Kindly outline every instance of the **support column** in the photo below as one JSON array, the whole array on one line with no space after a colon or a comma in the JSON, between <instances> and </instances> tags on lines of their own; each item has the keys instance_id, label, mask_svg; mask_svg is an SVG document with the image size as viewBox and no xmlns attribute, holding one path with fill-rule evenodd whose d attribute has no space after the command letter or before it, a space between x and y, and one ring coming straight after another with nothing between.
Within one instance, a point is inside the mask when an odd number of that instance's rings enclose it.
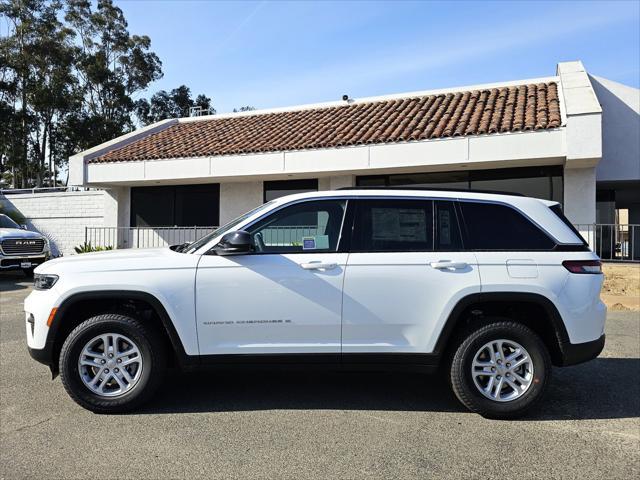
<instances>
[{"instance_id":1,"label":"support column","mask_svg":"<svg viewBox=\"0 0 640 480\"><path fill-rule=\"evenodd\" d=\"M640 203L628 204L629 215L628 221L630 225L635 225L629 227L628 239L629 245L628 251L632 260L640 260Z\"/></svg>"},{"instance_id":2,"label":"support column","mask_svg":"<svg viewBox=\"0 0 640 480\"><path fill-rule=\"evenodd\" d=\"M318 187L320 191L335 190L341 188L350 187L354 186L355 182L355 177L352 175L342 175L338 176L324 177L319 178Z\"/></svg>"},{"instance_id":3,"label":"support column","mask_svg":"<svg viewBox=\"0 0 640 480\"><path fill-rule=\"evenodd\" d=\"M130 187L116 187L105 190L104 201L104 216L103 223L104 227L108 227L105 233L106 238L113 239L113 246L117 248L126 248L130 247L129 242L130 235L127 229L130 225Z\"/></svg>"},{"instance_id":4,"label":"support column","mask_svg":"<svg viewBox=\"0 0 640 480\"><path fill-rule=\"evenodd\" d=\"M263 182L228 182L220 184L220 209L219 213L220 225L227 223L235 218L260 205L263 203Z\"/></svg>"},{"instance_id":5,"label":"support column","mask_svg":"<svg viewBox=\"0 0 640 480\"><path fill-rule=\"evenodd\" d=\"M595 248L595 233L593 227L596 221L596 178L595 167L579 168L565 168L564 173L564 204L563 208L565 216L575 225L579 225L578 229L583 236L588 242L591 248Z\"/></svg>"}]
</instances>

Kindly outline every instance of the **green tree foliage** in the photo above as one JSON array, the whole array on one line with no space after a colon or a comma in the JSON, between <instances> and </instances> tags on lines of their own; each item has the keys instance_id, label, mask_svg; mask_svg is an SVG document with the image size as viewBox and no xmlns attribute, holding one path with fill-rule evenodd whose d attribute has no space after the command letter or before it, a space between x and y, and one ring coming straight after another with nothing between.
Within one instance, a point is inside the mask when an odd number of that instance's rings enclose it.
<instances>
[{"instance_id":1,"label":"green tree foliage","mask_svg":"<svg viewBox=\"0 0 640 480\"><path fill-rule=\"evenodd\" d=\"M122 11L109 0L99 0L93 3L87 0L0 0L0 18L8 27L8 33L0 37L0 176L10 170L15 186L49 185L56 176L56 168L60 168L71 154L111 139L134 128L132 117L136 107L132 97L162 76L161 63L156 54L150 51L150 37L130 34Z\"/></svg>"},{"instance_id":2,"label":"green tree foliage","mask_svg":"<svg viewBox=\"0 0 640 480\"><path fill-rule=\"evenodd\" d=\"M162 76L161 62L155 53L149 51L151 42L148 36L130 35L122 11L109 0L99 0L94 11L89 0L70 0L68 4L65 19L77 34L80 51L76 63L76 73L80 83L81 106L70 119L75 129L79 129L82 134L76 140L76 148L80 150L85 149L118 136L133 128L131 116L135 106L132 96Z\"/></svg>"},{"instance_id":3,"label":"green tree foliage","mask_svg":"<svg viewBox=\"0 0 640 480\"><path fill-rule=\"evenodd\" d=\"M141 124L146 125L169 118L176 118L189 116L190 109L193 107L199 107L211 114L216 113L212 106L211 99L202 94L198 95L195 99L192 99L190 90L186 85L182 85L177 88L173 89L169 92L161 90L154 94L150 100L145 99L141 99L136 102L136 114Z\"/></svg>"},{"instance_id":4,"label":"green tree foliage","mask_svg":"<svg viewBox=\"0 0 640 480\"><path fill-rule=\"evenodd\" d=\"M234 113L242 112L246 112L255 110L255 107L251 106L241 106L243 107L235 108L233 110Z\"/></svg>"},{"instance_id":5,"label":"green tree foliage","mask_svg":"<svg viewBox=\"0 0 640 480\"><path fill-rule=\"evenodd\" d=\"M43 177L56 160L56 152L50 148L50 140L60 119L70 110L74 101L73 92L75 81L71 71L74 57L73 32L60 22L57 15L62 5L59 1L46 2L39 0L1 0L0 5L0 14L7 19L12 34L0 39L0 113L2 120L0 130L0 170L13 169L22 187L35 184L39 186L43 184Z\"/></svg>"}]
</instances>

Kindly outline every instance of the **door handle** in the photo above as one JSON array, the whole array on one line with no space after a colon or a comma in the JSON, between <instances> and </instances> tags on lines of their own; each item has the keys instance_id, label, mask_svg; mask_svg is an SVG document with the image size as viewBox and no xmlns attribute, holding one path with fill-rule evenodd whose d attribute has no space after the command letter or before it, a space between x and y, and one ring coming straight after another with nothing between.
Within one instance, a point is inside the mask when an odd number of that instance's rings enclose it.
<instances>
[{"instance_id":1,"label":"door handle","mask_svg":"<svg viewBox=\"0 0 640 480\"><path fill-rule=\"evenodd\" d=\"M458 262L443 260L444 261L431 262L430 264L432 268L437 269L463 269L469 266L466 262Z\"/></svg>"},{"instance_id":2,"label":"door handle","mask_svg":"<svg viewBox=\"0 0 640 480\"><path fill-rule=\"evenodd\" d=\"M308 263L303 263L302 262L301 267L306 270L329 270L333 269L337 267L337 263L326 263L318 261L313 261Z\"/></svg>"}]
</instances>

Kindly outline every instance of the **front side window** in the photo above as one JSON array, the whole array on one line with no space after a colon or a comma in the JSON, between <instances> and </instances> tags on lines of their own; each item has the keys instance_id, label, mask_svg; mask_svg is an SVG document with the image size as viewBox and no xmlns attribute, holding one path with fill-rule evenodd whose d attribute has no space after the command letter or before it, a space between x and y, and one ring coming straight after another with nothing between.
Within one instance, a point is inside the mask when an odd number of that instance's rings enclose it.
<instances>
[{"instance_id":1,"label":"front side window","mask_svg":"<svg viewBox=\"0 0 640 480\"><path fill-rule=\"evenodd\" d=\"M460 202L463 217L467 232L468 247L475 250L550 250L556 245L550 238L528 219L516 210L508 206L488 203Z\"/></svg>"},{"instance_id":2,"label":"front side window","mask_svg":"<svg viewBox=\"0 0 640 480\"><path fill-rule=\"evenodd\" d=\"M299 203L289 206L275 212L247 229L251 235L255 253L312 253L333 252L337 251L339 242L341 229L346 207L346 200L320 200Z\"/></svg>"},{"instance_id":3,"label":"front side window","mask_svg":"<svg viewBox=\"0 0 640 480\"><path fill-rule=\"evenodd\" d=\"M245 213L217 229L210 233L202 237L193 243L188 245L182 253L192 253L194 252L212 240L213 238L221 236L228 232L233 230L235 227L249 218L263 210L268 210L273 204L273 202L268 202L253 209Z\"/></svg>"},{"instance_id":4,"label":"front side window","mask_svg":"<svg viewBox=\"0 0 640 480\"><path fill-rule=\"evenodd\" d=\"M352 251L372 252L429 251L433 249L433 201L411 200L370 200L359 202L357 206L352 243Z\"/></svg>"}]
</instances>

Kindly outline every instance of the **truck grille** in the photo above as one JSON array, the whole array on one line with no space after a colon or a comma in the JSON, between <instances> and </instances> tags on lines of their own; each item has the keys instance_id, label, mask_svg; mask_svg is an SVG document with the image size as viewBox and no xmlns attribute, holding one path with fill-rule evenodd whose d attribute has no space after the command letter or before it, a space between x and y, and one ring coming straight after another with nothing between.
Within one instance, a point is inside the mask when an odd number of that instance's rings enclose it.
<instances>
[{"instance_id":1,"label":"truck grille","mask_svg":"<svg viewBox=\"0 0 640 480\"><path fill-rule=\"evenodd\" d=\"M2 251L7 255L14 255L35 254L42 253L46 242L42 239L6 239L1 242Z\"/></svg>"}]
</instances>

